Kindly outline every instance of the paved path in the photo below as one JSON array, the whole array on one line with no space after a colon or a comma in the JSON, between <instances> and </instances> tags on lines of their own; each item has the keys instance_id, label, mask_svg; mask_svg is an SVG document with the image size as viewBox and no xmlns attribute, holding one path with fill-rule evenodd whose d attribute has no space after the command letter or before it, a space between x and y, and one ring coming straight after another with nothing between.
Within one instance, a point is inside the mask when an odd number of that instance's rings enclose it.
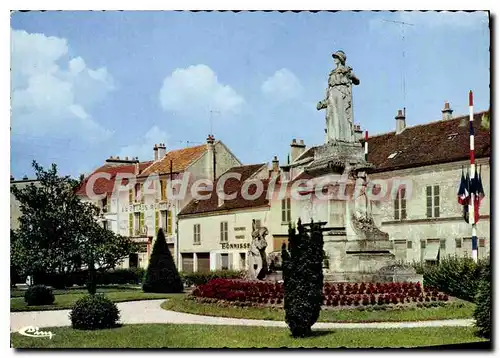
<instances>
[{"instance_id":1,"label":"paved path","mask_svg":"<svg viewBox=\"0 0 500 358\"><path fill-rule=\"evenodd\" d=\"M121 322L127 324L150 323L195 324L220 325L263 326L287 327L286 323L282 321L274 321L204 316L177 312L164 310L160 306L164 299L159 300L150 300L118 303L117 305L121 313ZM368 328L404 328L427 327L460 326L473 326L473 319L455 319L453 320L419 321L417 322L384 322L362 323L337 323L317 322L312 329ZM11 332L27 326L43 327L70 326L69 314L69 310L57 310L53 311L11 312Z\"/></svg>"}]
</instances>

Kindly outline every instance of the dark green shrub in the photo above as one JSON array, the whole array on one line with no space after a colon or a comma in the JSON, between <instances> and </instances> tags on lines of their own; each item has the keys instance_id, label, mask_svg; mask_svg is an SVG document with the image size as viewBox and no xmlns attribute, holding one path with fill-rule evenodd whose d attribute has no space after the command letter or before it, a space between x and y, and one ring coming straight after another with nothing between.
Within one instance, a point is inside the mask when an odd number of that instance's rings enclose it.
<instances>
[{"instance_id":1,"label":"dark green shrub","mask_svg":"<svg viewBox=\"0 0 500 358\"><path fill-rule=\"evenodd\" d=\"M185 273L181 272L181 278L186 286L197 286L208 283L210 280L223 278L224 279L236 279L243 278L245 274L245 271L223 270L217 270L219 271L199 272Z\"/></svg>"},{"instance_id":2,"label":"dark green shrub","mask_svg":"<svg viewBox=\"0 0 500 358\"><path fill-rule=\"evenodd\" d=\"M49 305L53 304L55 298L53 294L52 289L43 285L35 285L29 287L25 293L24 299L28 306Z\"/></svg>"},{"instance_id":3,"label":"dark green shrub","mask_svg":"<svg viewBox=\"0 0 500 358\"><path fill-rule=\"evenodd\" d=\"M159 229L156 241L155 241L143 285L143 292L168 293L177 293L183 291L183 285L170 251L166 243L165 237L162 229Z\"/></svg>"},{"instance_id":4,"label":"dark green shrub","mask_svg":"<svg viewBox=\"0 0 500 358\"><path fill-rule=\"evenodd\" d=\"M475 299L476 306L474 311L473 316L476 321L475 325L478 330L478 334L483 337L487 338L491 338L491 327L492 323L491 314L491 271L489 266L483 269L481 279L479 283L477 293Z\"/></svg>"},{"instance_id":5,"label":"dark green shrub","mask_svg":"<svg viewBox=\"0 0 500 358\"><path fill-rule=\"evenodd\" d=\"M74 329L89 330L111 328L116 326L120 316L119 311L115 303L114 303L104 295L100 294L88 295L81 298L74 304L70 313L70 320Z\"/></svg>"},{"instance_id":6,"label":"dark green shrub","mask_svg":"<svg viewBox=\"0 0 500 358\"><path fill-rule=\"evenodd\" d=\"M284 243L282 249L284 288L284 299L285 319L294 337L303 337L311 334L311 327L318 319L323 299L322 295L323 285L323 274L322 270L323 262L323 237L320 224L311 222L309 230L304 227L299 218L298 225L298 236L294 228L289 228L289 246L287 251Z\"/></svg>"},{"instance_id":7,"label":"dark green shrub","mask_svg":"<svg viewBox=\"0 0 500 358\"><path fill-rule=\"evenodd\" d=\"M453 296L459 298L473 302L476 294L481 272L488 263L489 259L479 260L477 264L471 257L447 257L440 260L439 265L427 266L421 263L414 263L413 266L417 272L423 275L424 279L424 286L431 286L436 288L441 291Z\"/></svg>"}]
</instances>

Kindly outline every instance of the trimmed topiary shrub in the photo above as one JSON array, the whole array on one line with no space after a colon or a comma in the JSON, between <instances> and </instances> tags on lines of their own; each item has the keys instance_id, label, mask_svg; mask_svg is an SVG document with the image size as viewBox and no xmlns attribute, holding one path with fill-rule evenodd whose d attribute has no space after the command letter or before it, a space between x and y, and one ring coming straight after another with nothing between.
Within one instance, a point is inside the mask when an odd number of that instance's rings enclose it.
<instances>
[{"instance_id":1,"label":"trimmed topiary shrub","mask_svg":"<svg viewBox=\"0 0 500 358\"><path fill-rule=\"evenodd\" d=\"M116 304L109 299L105 295L99 294L94 295L88 295L81 298L74 304L70 313L70 320L74 329L87 330L92 330L110 328L117 326L120 314Z\"/></svg>"},{"instance_id":2,"label":"trimmed topiary shrub","mask_svg":"<svg viewBox=\"0 0 500 358\"><path fill-rule=\"evenodd\" d=\"M53 304L55 299L51 288L47 287L43 285L35 285L29 287L25 293L24 298L25 301L28 306L49 305Z\"/></svg>"},{"instance_id":3,"label":"trimmed topiary shrub","mask_svg":"<svg viewBox=\"0 0 500 358\"><path fill-rule=\"evenodd\" d=\"M145 280L143 284L143 292L166 293L178 293L183 291L183 285L170 251L167 246L164 234L162 229L159 229L156 241L155 242L146 273Z\"/></svg>"},{"instance_id":4,"label":"trimmed topiary shrub","mask_svg":"<svg viewBox=\"0 0 500 358\"><path fill-rule=\"evenodd\" d=\"M310 226L307 231L299 219L298 224L298 236L294 228L289 227L289 246L287 251L284 243L282 248L284 291L284 298L285 320L290 329L293 337L304 337L311 334L311 327L318 319L323 299L323 274L322 270L323 258L323 237L320 224L311 222Z\"/></svg>"},{"instance_id":5,"label":"trimmed topiary shrub","mask_svg":"<svg viewBox=\"0 0 500 358\"><path fill-rule=\"evenodd\" d=\"M478 330L479 335L485 338L491 338L491 327L492 323L491 314L491 276L490 265L484 269L478 288L475 301L476 305L473 316L476 321L475 325Z\"/></svg>"}]
</instances>

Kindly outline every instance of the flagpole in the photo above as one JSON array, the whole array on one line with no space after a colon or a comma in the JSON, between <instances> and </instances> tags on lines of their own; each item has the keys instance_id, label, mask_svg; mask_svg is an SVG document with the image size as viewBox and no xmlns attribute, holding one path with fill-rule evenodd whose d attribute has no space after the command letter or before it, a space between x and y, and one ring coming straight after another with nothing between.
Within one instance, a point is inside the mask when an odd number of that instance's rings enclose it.
<instances>
[{"instance_id":1,"label":"flagpole","mask_svg":"<svg viewBox=\"0 0 500 358\"><path fill-rule=\"evenodd\" d=\"M473 94L472 89L469 93L469 118L470 140L470 180L472 184L475 179L475 158L474 137L473 116L474 118L473 99ZM478 251L477 238L474 207L474 190L471 190L469 208L470 216L469 214L469 219L471 223L472 231L472 258L476 263L478 259Z\"/></svg>"}]
</instances>

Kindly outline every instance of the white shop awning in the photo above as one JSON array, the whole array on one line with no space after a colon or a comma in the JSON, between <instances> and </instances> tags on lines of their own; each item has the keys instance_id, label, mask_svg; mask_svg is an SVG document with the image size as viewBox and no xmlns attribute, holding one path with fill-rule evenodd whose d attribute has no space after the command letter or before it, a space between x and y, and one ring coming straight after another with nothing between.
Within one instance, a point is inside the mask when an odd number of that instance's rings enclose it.
<instances>
[{"instance_id":1,"label":"white shop awning","mask_svg":"<svg viewBox=\"0 0 500 358\"><path fill-rule=\"evenodd\" d=\"M435 261L437 260L440 248L440 243L438 242L428 242L426 246L425 251L424 260L429 261Z\"/></svg>"}]
</instances>

